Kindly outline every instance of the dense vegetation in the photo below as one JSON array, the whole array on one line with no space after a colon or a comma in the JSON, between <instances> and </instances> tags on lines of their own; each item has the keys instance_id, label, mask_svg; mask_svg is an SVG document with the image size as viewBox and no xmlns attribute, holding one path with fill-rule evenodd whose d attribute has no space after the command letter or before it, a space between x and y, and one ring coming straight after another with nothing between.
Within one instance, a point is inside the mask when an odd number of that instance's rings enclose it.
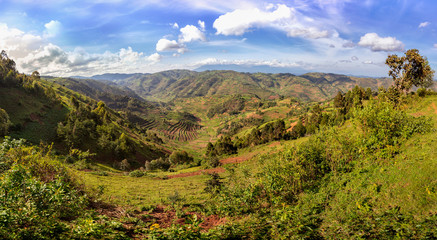
<instances>
[{"instance_id":1,"label":"dense vegetation","mask_svg":"<svg viewBox=\"0 0 437 240\"><path fill-rule=\"evenodd\" d=\"M94 154L95 159L115 166L120 164L122 160L127 159L134 166L143 165L146 160L153 160L167 154L156 145L152 143L153 134L146 137L140 136L140 130L123 115L109 108L102 102L98 102L71 91L57 84L55 85L40 78L39 73L35 71L30 77L17 72L14 61L8 58L6 54L2 52L0 79L0 90L2 97L0 104L0 137L8 134L17 138L24 138L37 145L40 141L48 144L55 142L54 148L68 155L72 149L79 149L83 151L89 151Z\"/></svg>"}]
</instances>

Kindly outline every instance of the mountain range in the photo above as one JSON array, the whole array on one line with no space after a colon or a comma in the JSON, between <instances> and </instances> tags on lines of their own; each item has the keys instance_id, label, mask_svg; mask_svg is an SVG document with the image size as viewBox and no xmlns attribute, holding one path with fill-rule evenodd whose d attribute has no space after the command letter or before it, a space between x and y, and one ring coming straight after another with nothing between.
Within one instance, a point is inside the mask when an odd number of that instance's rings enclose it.
<instances>
[{"instance_id":1,"label":"mountain range","mask_svg":"<svg viewBox=\"0 0 437 240\"><path fill-rule=\"evenodd\" d=\"M328 73L308 73L301 75L296 75L288 73L256 73L240 72L225 70L218 70L198 72L187 70L171 70L152 74L108 74L92 76L91 79L102 81L108 81L132 91L141 98L151 101L160 101L167 102L177 98L183 98L218 95L247 94L252 94L262 98L268 98L274 96L294 97L307 101L324 101L333 98L335 94L339 91L345 92L357 85L376 91L380 86L387 87L391 85L392 80L388 78L359 77Z\"/></svg>"}]
</instances>

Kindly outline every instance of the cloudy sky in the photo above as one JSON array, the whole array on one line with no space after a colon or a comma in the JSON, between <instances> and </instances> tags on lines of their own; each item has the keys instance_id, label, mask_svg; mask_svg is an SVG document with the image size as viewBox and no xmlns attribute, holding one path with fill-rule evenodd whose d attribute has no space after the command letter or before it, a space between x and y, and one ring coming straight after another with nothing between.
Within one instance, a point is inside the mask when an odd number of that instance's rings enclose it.
<instances>
[{"instance_id":1,"label":"cloudy sky","mask_svg":"<svg viewBox=\"0 0 437 240\"><path fill-rule=\"evenodd\" d=\"M37 70L43 75L62 76L88 76L105 73L149 73L171 69L194 69L207 65L233 66L278 68L290 72L327 72L371 76L387 76L387 67L383 64L388 54L400 54L407 49L416 48L428 59L433 69L437 69L437 0L291 0L285 1L243 0L92 0L37 0L0 0L0 49L6 50L9 56L15 60L19 71L27 73Z\"/></svg>"}]
</instances>

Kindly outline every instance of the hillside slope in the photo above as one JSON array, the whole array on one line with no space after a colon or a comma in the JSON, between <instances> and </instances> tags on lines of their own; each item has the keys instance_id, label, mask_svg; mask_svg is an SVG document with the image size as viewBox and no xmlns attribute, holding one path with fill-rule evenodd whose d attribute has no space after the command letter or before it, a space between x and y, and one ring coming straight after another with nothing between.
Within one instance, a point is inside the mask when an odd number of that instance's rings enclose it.
<instances>
[{"instance_id":1,"label":"hillside slope","mask_svg":"<svg viewBox=\"0 0 437 240\"><path fill-rule=\"evenodd\" d=\"M34 144L42 142L49 144L53 142L56 149L64 153L73 152L78 149L96 154L94 159L109 164L118 164L126 158L132 168L143 166L145 161L154 159L170 154L159 143L149 139L126 117L106 106L103 102L99 102L66 88L59 84L40 79L38 74L27 76L16 71L14 64L4 64L14 61L6 57L0 63L0 108L4 110L9 121L6 134L16 138L23 138ZM4 131L0 134L5 135Z\"/></svg>"},{"instance_id":2,"label":"hillside slope","mask_svg":"<svg viewBox=\"0 0 437 240\"><path fill-rule=\"evenodd\" d=\"M248 94L255 95L261 98L267 98L271 96L280 95L287 97L294 97L309 101L322 101L330 99L339 91L345 92L357 85L364 87L369 87L376 91L379 86L386 87L390 85L392 80L387 78L361 78L335 74L317 73L310 73L299 76L291 74L242 73L233 71L211 71L197 72L185 70L172 70L153 74L139 75L138 74L131 77L115 81L120 85L128 87L144 99L155 101L169 101L175 98L185 98L203 96L243 94Z\"/></svg>"}]
</instances>

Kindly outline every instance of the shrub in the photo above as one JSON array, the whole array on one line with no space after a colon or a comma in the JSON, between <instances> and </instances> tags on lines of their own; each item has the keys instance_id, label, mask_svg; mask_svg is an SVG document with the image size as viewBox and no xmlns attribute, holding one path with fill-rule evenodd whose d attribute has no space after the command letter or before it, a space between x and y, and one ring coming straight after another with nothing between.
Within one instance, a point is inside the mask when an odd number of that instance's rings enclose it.
<instances>
[{"instance_id":1,"label":"shrub","mask_svg":"<svg viewBox=\"0 0 437 240\"><path fill-rule=\"evenodd\" d=\"M142 171L138 170L133 170L135 171L131 171L129 174L130 177L141 177L145 175L146 174Z\"/></svg>"},{"instance_id":2,"label":"shrub","mask_svg":"<svg viewBox=\"0 0 437 240\"><path fill-rule=\"evenodd\" d=\"M221 179L218 173L212 172L214 173L208 174L211 178L205 182L206 186L204 190L209 193L215 193L219 191L223 184L220 180Z\"/></svg>"},{"instance_id":3,"label":"shrub","mask_svg":"<svg viewBox=\"0 0 437 240\"><path fill-rule=\"evenodd\" d=\"M166 171L170 168L171 164L170 163L167 159L165 161L163 158L159 158L159 159L152 160L150 163L150 168L151 170L155 170L160 169Z\"/></svg>"},{"instance_id":4,"label":"shrub","mask_svg":"<svg viewBox=\"0 0 437 240\"><path fill-rule=\"evenodd\" d=\"M372 102L361 110L355 110L355 117L361 126L364 133L365 142L365 147L371 149L383 149L389 146L399 145L403 140L408 138L415 133L424 133L431 130L432 124L430 120L424 117L417 118L407 115L404 111L396 110L392 104L385 102Z\"/></svg>"},{"instance_id":5,"label":"shrub","mask_svg":"<svg viewBox=\"0 0 437 240\"><path fill-rule=\"evenodd\" d=\"M6 135L8 132L9 126L10 128L11 123L9 119L9 117L6 111L0 108L0 137Z\"/></svg>"},{"instance_id":6,"label":"shrub","mask_svg":"<svg viewBox=\"0 0 437 240\"><path fill-rule=\"evenodd\" d=\"M185 151L175 151L170 155L169 159L170 163L175 164L183 164L190 163L193 161L193 157L189 156L187 152Z\"/></svg>"}]
</instances>

